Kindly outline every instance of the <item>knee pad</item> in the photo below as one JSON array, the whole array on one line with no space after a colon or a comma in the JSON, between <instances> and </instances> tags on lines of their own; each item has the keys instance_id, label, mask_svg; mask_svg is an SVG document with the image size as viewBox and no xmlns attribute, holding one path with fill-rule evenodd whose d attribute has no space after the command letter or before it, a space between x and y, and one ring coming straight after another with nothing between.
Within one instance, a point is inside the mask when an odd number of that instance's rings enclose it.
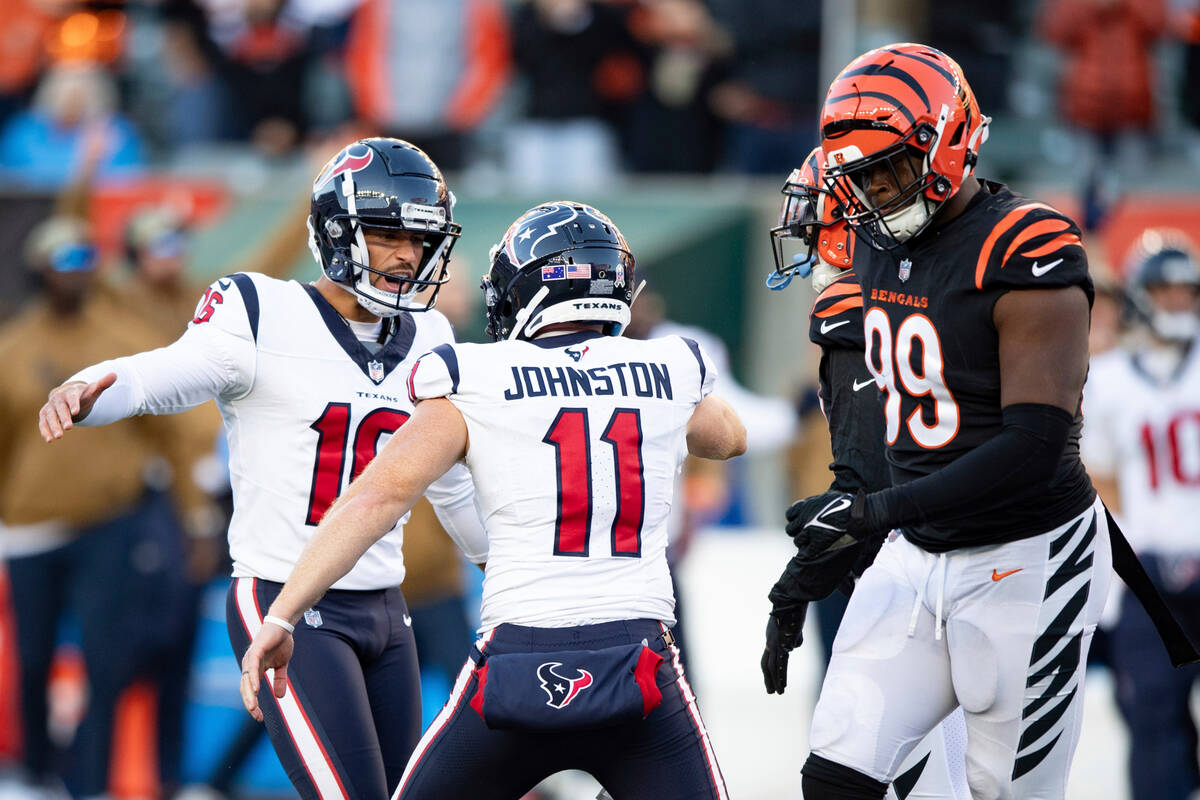
<instances>
[{"instance_id":1,"label":"knee pad","mask_svg":"<svg viewBox=\"0 0 1200 800\"><path fill-rule=\"evenodd\" d=\"M883 800L888 785L855 770L811 753L802 769L802 792L805 800Z\"/></svg>"}]
</instances>

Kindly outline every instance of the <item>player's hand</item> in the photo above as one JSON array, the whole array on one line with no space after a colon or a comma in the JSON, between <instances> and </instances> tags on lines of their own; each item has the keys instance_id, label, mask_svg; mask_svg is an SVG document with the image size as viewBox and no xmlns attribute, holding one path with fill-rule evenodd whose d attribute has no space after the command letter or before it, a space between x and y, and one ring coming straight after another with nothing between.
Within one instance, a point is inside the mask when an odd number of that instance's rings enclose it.
<instances>
[{"instance_id":1,"label":"player's hand","mask_svg":"<svg viewBox=\"0 0 1200 800\"><path fill-rule=\"evenodd\" d=\"M117 378L116 373L109 373L93 383L74 381L61 385L50 392L48 399L39 412L39 430L46 443L61 438L73 425L87 417L96 401L102 393L114 384Z\"/></svg>"},{"instance_id":2,"label":"player's hand","mask_svg":"<svg viewBox=\"0 0 1200 800\"><path fill-rule=\"evenodd\" d=\"M798 501L786 511L787 522L786 531L793 538L798 550L797 556L801 561L812 562L834 554L838 551L854 545L865 538L869 532L864 524L866 495L861 489L856 495L838 491L830 491Z\"/></svg>"},{"instance_id":3,"label":"player's hand","mask_svg":"<svg viewBox=\"0 0 1200 800\"><path fill-rule=\"evenodd\" d=\"M802 631L808 606L806 602L785 609L775 608L769 617L766 629L766 642L761 664L767 694L783 694L787 684L787 671L790 652L801 644L803 640Z\"/></svg>"},{"instance_id":4,"label":"player's hand","mask_svg":"<svg viewBox=\"0 0 1200 800\"><path fill-rule=\"evenodd\" d=\"M247 711L256 721L263 722L263 716L258 700L261 679L268 669L273 669L273 692L276 698L285 697L287 686L287 665L295 648L292 634L275 624L263 623L243 658L240 691L243 703Z\"/></svg>"}]
</instances>

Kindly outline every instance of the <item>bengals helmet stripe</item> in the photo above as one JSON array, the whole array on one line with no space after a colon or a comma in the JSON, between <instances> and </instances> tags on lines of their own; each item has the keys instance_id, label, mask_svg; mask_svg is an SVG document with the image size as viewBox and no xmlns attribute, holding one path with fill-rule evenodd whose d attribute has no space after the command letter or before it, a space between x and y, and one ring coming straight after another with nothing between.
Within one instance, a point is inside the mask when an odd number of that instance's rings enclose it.
<instances>
[{"instance_id":1,"label":"bengals helmet stripe","mask_svg":"<svg viewBox=\"0 0 1200 800\"><path fill-rule=\"evenodd\" d=\"M875 91L857 91L852 93L830 98L826 102L835 104L845 100L853 99L861 103L861 97L875 97L893 105L897 111L905 115L910 125L915 124L916 120L914 116L897 97L883 92ZM899 129L880 123L867 123L859 127L884 128L900 133ZM826 138L835 138L838 133L844 131L825 132Z\"/></svg>"},{"instance_id":2,"label":"bengals helmet stripe","mask_svg":"<svg viewBox=\"0 0 1200 800\"><path fill-rule=\"evenodd\" d=\"M953 86L958 86L958 80L951 70L945 68L932 59L914 53L910 53L895 47L889 47L886 51L899 57L911 59L929 67L942 76Z\"/></svg>"},{"instance_id":3,"label":"bengals helmet stripe","mask_svg":"<svg viewBox=\"0 0 1200 800\"><path fill-rule=\"evenodd\" d=\"M864 74L887 75L897 78L906 84L919 98L927 110L932 110L929 97L918 81L912 74L890 63L882 66L870 65L844 74L843 77Z\"/></svg>"}]
</instances>

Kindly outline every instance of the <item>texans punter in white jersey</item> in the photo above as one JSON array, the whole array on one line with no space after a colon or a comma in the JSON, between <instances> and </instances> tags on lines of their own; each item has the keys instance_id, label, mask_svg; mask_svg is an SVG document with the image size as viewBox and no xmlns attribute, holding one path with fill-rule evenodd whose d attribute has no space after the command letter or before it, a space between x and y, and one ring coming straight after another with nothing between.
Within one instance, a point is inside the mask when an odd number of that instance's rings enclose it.
<instances>
[{"instance_id":1,"label":"texans punter in white jersey","mask_svg":"<svg viewBox=\"0 0 1200 800\"><path fill-rule=\"evenodd\" d=\"M412 755L396 798L520 798L542 779L565 768L589 771L616 798L727 798L723 779L670 633L674 604L666 559L667 529L675 475L687 453L722 460L745 451L745 429L727 404L710 394L715 375L711 362L695 342L677 336L645 341L620 339L633 297L634 262L623 237L609 218L587 205L559 202L535 207L515 222L495 249L485 287L492 345L442 345L420 358L408 381L417 410L412 421L334 506L270 611L289 623L358 559L440 472L461 459L471 472L489 538L482 613L483 632L447 703ZM252 714L260 697L259 675L274 667L274 692L287 693L278 677L293 655L285 630L266 625L246 653L243 698Z\"/></svg>"},{"instance_id":2,"label":"texans punter in white jersey","mask_svg":"<svg viewBox=\"0 0 1200 800\"><path fill-rule=\"evenodd\" d=\"M1130 540L1166 603L1194 641L1200 641L1200 453L1200 264L1187 237L1177 231L1150 229L1140 237L1130 269L1129 295L1141 321L1124 344L1093 359L1084 391L1081 453L1105 502L1121 519ZM1196 665L1175 669L1154 651L1154 629L1145 611L1128 593L1121 596L1119 616L1110 635L1112 664L1117 681L1119 706L1130 733L1129 775L1132 800L1184 800L1200 789L1200 765L1194 745L1198 733L1189 702L1200 672Z\"/></svg>"},{"instance_id":3,"label":"texans punter in white jersey","mask_svg":"<svg viewBox=\"0 0 1200 800\"><path fill-rule=\"evenodd\" d=\"M314 284L275 280L259 274L234 274L217 280L205 293L184 336L168 347L91 366L54 391L41 416L42 431L50 442L74 424L101 425L136 414L180 412L213 398L222 413L229 442L234 511L229 533L234 578L226 602L230 640L239 659L261 627L281 624L264 614L334 500L414 412L404 384L417 355L454 338L448 322L432 307L458 227L451 222L452 199L437 168L420 149L396 139L370 139L352 143L333 158L314 183L309 224L312 246L324 273ZM397 519L321 601L306 608L296 633L301 649L284 679L292 691L266 703L257 718L266 722L276 753L303 798L385 798L398 781L420 732L420 686L411 622L399 586L404 577L401 519ZM427 493L444 527L474 561L486 558L486 541L467 472L459 466L431 484Z\"/></svg>"}]
</instances>

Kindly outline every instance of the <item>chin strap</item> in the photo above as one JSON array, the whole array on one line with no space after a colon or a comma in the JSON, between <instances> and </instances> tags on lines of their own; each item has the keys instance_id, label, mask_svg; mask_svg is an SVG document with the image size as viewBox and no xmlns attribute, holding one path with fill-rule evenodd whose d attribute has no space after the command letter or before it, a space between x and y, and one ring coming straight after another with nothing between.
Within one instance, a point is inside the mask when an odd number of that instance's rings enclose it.
<instances>
[{"instance_id":1,"label":"chin strap","mask_svg":"<svg viewBox=\"0 0 1200 800\"><path fill-rule=\"evenodd\" d=\"M638 298L640 294L648 282L644 278L639 284L635 291L629 305L631 309Z\"/></svg>"},{"instance_id":2,"label":"chin strap","mask_svg":"<svg viewBox=\"0 0 1200 800\"><path fill-rule=\"evenodd\" d=\"M511 340L517 338L526 325L529 319L542 301L549 293L549 287L543 286L533 297L530 302L517 312L514 323L513 329L506 339Z\"/></svg>"}]
</instances>

